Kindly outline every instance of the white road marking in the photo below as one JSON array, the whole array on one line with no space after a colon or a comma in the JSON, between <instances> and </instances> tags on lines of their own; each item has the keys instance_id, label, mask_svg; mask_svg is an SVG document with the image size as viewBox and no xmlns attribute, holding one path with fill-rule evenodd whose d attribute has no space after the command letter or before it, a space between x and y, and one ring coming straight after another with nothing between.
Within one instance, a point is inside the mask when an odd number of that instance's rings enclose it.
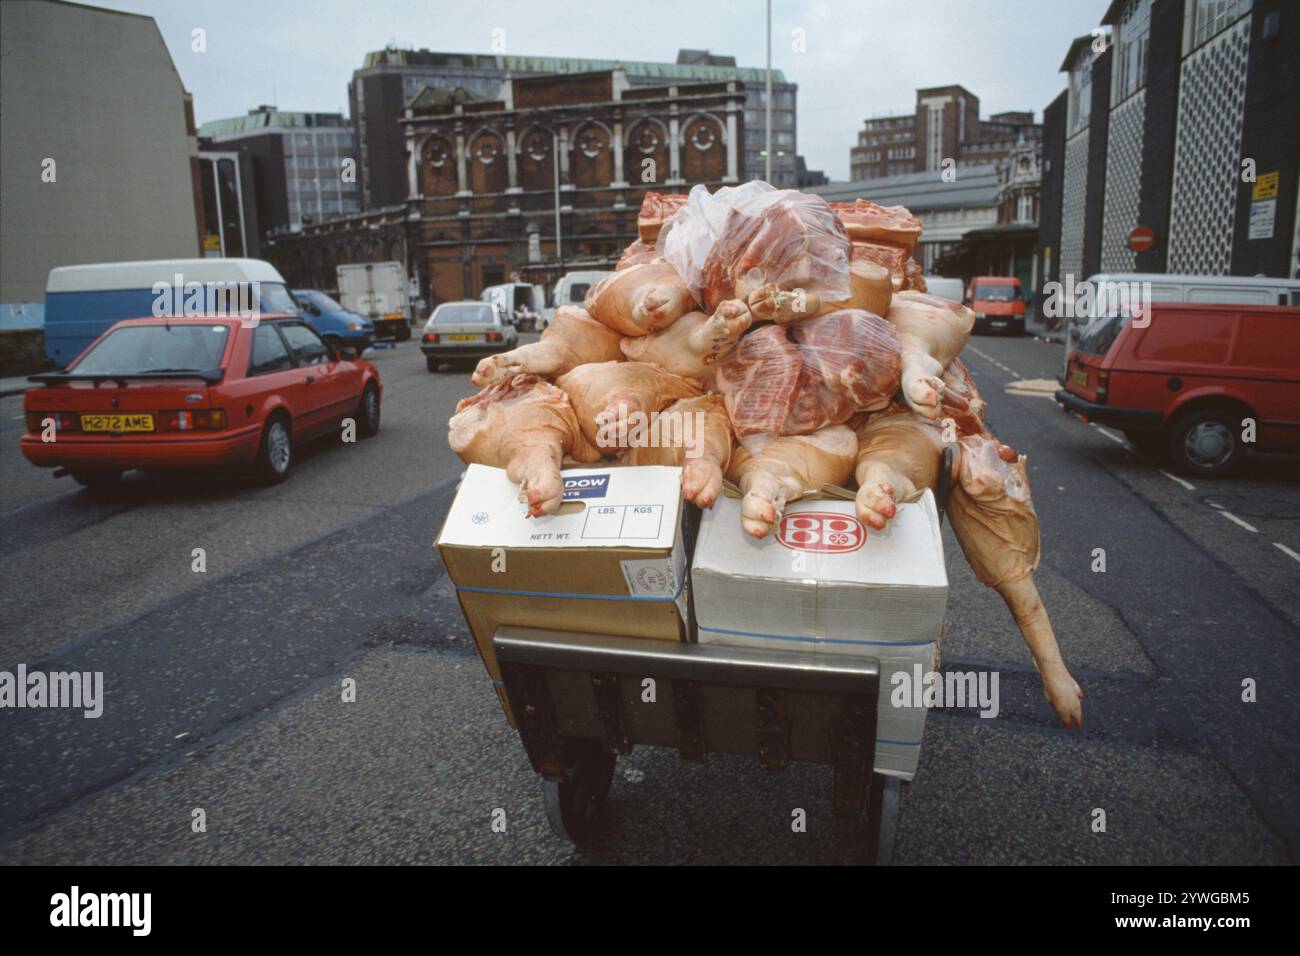
<instances>
[{"instance_id":1,"label":"white road marking","mask_svg":"<svg viewBox=\"0 0 1300 956\"><path fill-rule=\"evenodd\" d=\"M1219 513L1233 522L1238 525L1253 533L1258 533L1258 530L1253 526L1229 512L1221 508L1217 509Z\"/></svg>"},{"instance_id":2,"label":"white road marking","mask_svg":"<svg viewBox=\"0 0 1300 956\"><path fill-rule=\"evenodd\" d=\"M1166 471L1158 469L1158 472L1170 480L1180 485L1190 491L1194 491L1195 487L1189 482Z\"/></svg>"},{"instance_id":3,"label":"white road marking","mask_svg":"<svg viewBox=\"0 0 1300 956\"><path fill-rule=\"evenodd\" d=\"M1112 432L1094 423L1088 423L1104 436L1121 445L1127 446L1127 442L1123 437Z\"/></svg>"},{"instance_id":4,"label":"white road marking","mask_svg":"<svg viewBox=\"0 0 1300 956\"><path fill-rule=\"evenodd\" d=\"M1300 553L1298 553L1282 543L1274 542L1274 546L1300 563Z\"/></svg>"},{"instance_id":5,"label":"white road marking","mask_svg":"<svg viewBox=\"0 0 1300 956\"><path fill-rule=\"evenodd\" d=\"M998 360L969 344L966 346L974 353L1014 377L1018 377L1016 372Z\"/></svg>"}]
</instances>

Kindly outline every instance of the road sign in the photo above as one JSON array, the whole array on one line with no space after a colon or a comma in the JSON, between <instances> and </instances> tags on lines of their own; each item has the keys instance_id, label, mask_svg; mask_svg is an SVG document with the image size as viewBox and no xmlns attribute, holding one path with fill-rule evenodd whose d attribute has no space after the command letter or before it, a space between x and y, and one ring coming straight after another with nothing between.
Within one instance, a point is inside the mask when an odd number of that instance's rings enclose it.
<instances>
[{"instance_id":1,"label":"road sign","mask_svg":"<svg viewBox=\"0 0 1300 956\"><path fill-rule=\"evenodd\" d=\"M1155 239L1153 231L1149 228L1141 226L1137 226L1131 231L1128 238L1128 244L1131 249L1136 252L1142 252L1148 250L1153 246Z\"/></svg>"}]
</instances>

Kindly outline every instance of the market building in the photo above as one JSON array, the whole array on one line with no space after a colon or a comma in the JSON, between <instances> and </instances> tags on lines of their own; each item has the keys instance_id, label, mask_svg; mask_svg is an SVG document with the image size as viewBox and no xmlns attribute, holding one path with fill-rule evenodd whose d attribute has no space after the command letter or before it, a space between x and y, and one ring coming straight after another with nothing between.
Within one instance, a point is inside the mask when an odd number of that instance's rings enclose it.
<instances>
[{"instance_id":1,"label":"market building","mask_svg":"<svg viewBox=\"0 0 1300 956\"><path fill-rule=\"evenodd\" d=\"M358 150L360 193L365 209L389 206L406 200L406 142L399 122L410 103L427 88L451 92L458 89L482 100L496 99L506 78L551 77L620 70L630 87L660 87L701 83L736 83L744 85L746 134L738 145L742 180L765 178L766 70L737 66L734 57L715 54L705 50L680 50L675 62L659 62L460 53L390 48L368 53L349 84L349 101ZM776 69L772 70L772 183L780 187L795 187L798 179L796 152L797 86Z\"/></svg>"},{"instance_id":2,"label":"market building","mask_svg":"<svg viewBox=\"0 0 1300 956\"><path fill-rule=\"evenodd\" d=\"M1300 240L1297 228L1297 90L1300 86L1300 7L1283 0L1115 0L1107 9L1099 29L1072 42L1061 67L1068 86L1044 111L1043 209L1037 240L1040 283L1107 272L1295 276Z\"/></svg>"},{"instance_id":3,"label":"market building","mask_svg":"<svg viewBox=\"0 0 1300 956\"><path fill-rule=\"evenodd\" d=\"M407 195L402 202L332 222L305 226L299 236L278 238L268 249L281 271L293 284L333 289L335 265L393 258L405 262L426 305L478 296L483 288L520 276L546 285L575 268L610 268L637 234L636 217L646 191L685 192L698 183L714 188L742 180L746 91L739 81L634 87L621 69L581 74L511 78L503 82L499 99L481 99L464 90L426 89L415 96L399 122L405 141Z\"/></svg>"}]
</instances>

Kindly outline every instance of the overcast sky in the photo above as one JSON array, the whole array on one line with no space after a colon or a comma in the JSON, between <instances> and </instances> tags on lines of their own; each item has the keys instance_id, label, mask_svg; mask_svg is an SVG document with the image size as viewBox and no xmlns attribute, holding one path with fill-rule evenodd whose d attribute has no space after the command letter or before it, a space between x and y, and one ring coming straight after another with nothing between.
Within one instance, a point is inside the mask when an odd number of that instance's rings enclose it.
<instances>
[{"instance_id":1,"label":"overcast sky","mask_svg":"<svg viewBox=\"0 0 1300 956\"><path fill-rule=\"evenodd\" d=\"M602 3L535 0L363 0L101 0L93 5L149 14L156 19L186 87L193 93L197 122L237 115L272 100L283 110L347 112L346 84L366 53L389 45L457 52L492 53L493 31L502 30L506 53L673 62L679 48L702 48L737 57L738 66L763 66L765 51L764 0L608 0ZM773 0L773 66L798 85L798 151L834 179L847 179L849 150L865 117L912 110L917 87L961 84L980 98L981 116L1012 109L1041 111L1065 85L1058 68L1071 39L1096 27L1109 2L1099 0ZM191 33L196 26L207 30L207 53L191 52ZM793 30L804 30L806 51L792 50Z\"/></svg>"}]
</instances>

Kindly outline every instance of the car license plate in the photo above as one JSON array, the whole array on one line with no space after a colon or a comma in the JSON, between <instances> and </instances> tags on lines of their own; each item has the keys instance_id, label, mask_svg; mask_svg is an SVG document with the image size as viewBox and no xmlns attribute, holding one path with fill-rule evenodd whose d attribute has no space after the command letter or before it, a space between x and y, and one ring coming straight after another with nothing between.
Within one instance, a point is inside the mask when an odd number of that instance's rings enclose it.
<instances>
[{"instance_id":1,"label":"car license plate","mask_svg":"<svg viewBox=\"0 0 1300 956\"><path fill-rule=\"evenodd\" d=\"M1071 381L1078 385L1086 387L1088 384L1088 377L1086 372L1082 370L1076 369L1071 371Z\"/></svg>"},{"instance_id":2,"label":"car license plate","mask_svg":"<svg viewBox=\"0 0 1300 956\"><path fill-rule=\"evenodd\" d=\"M134 432L154 432L154 420L152 414L115 414L82 414L81 419L82 430L86 432L113 432L117 433Z\"/></svg>"},{"instance_id":3,"label":"car license plate","mask_svg":"<svg viewBox=\"0 0 1300 956\"><path fill-rule=\"evenodd\" d=\"M481 341L481 336L477 334L452 334L447 336L448 342L453 342L468 343Z\"/></svg>"},{"instance_id":4,"label":"car license plate","mask_svg":"<svg viewBox=\"0 0 1300 956\"><path fill-rule=\"evenodd\" d=\"M1006 320L995 320L991 322L991 327L997 329L1001 329L1006 328L1007 324Z\"/></svg>"}]
</instances>

